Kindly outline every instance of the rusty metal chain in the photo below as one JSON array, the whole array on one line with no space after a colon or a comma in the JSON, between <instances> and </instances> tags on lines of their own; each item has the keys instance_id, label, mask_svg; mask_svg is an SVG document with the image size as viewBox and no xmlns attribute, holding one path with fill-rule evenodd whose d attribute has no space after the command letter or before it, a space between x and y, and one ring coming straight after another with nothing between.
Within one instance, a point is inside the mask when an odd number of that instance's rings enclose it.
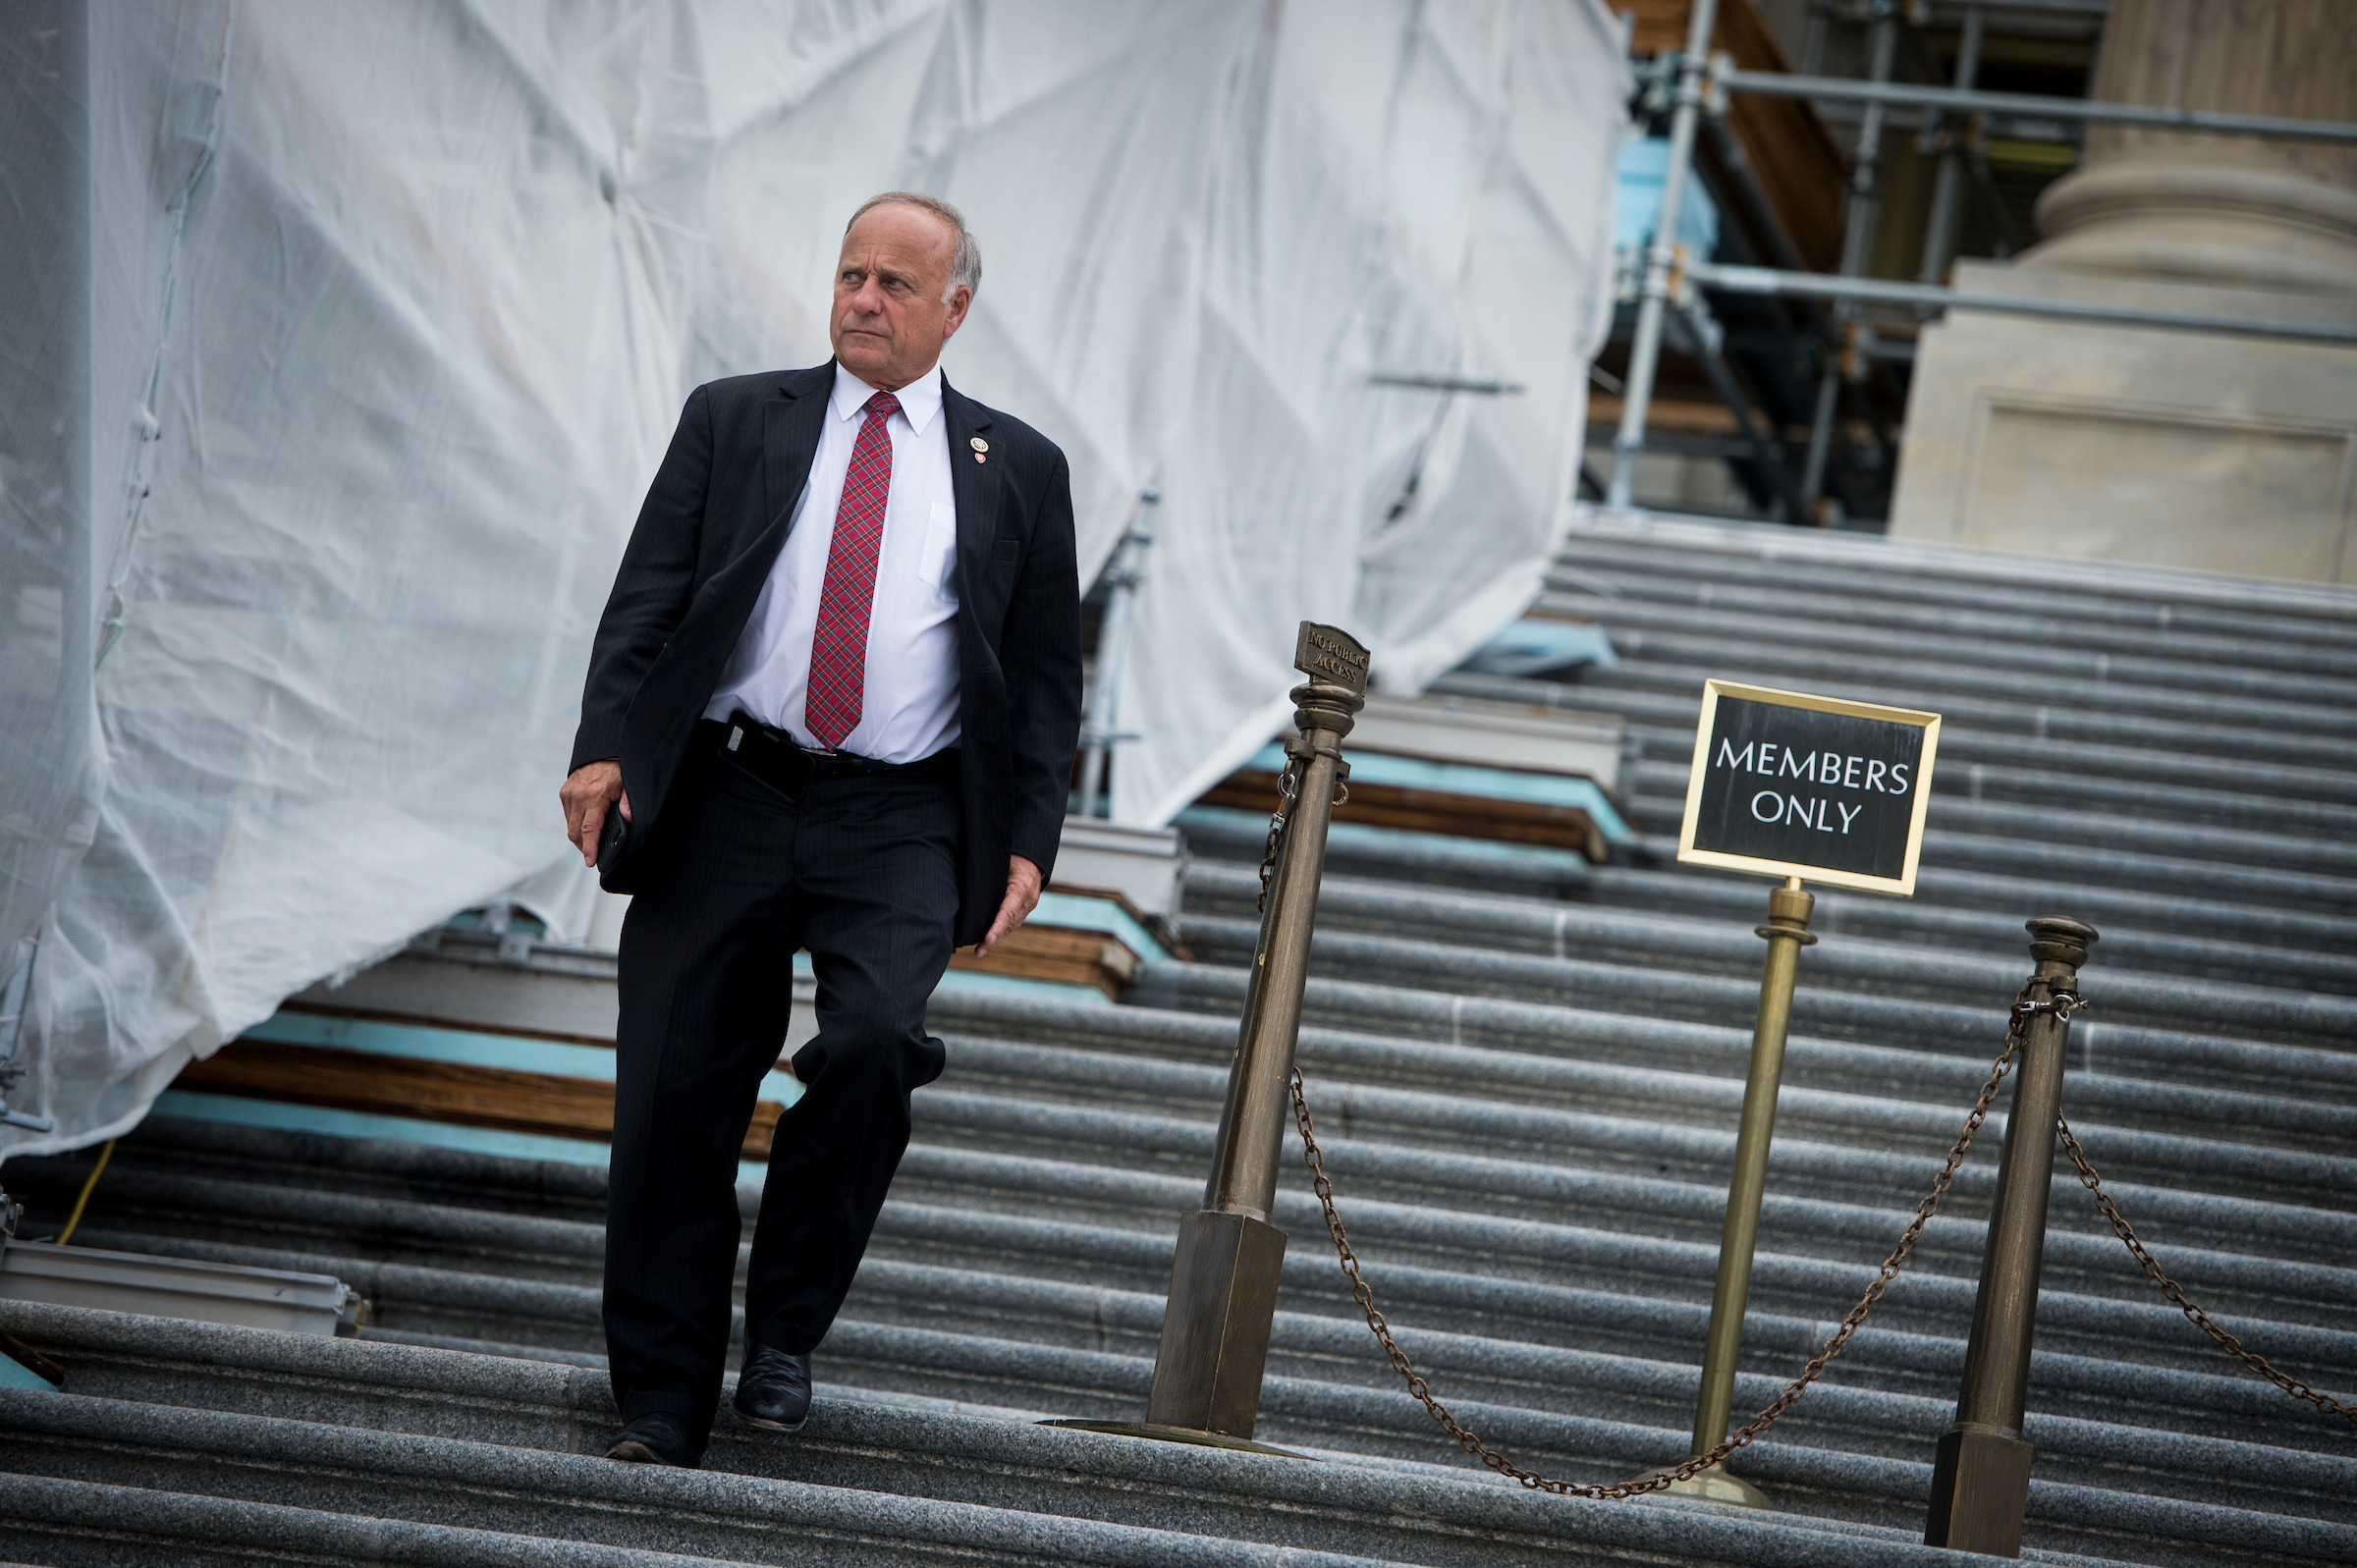
<instances>
[{"instance_id":1,"label":"rusty metal chain","mask_svg":"<svg viewBox=\"0 0 2357 1568\"><path fill-rule=\"evenodd\" d=\"M2277 1370L2263 1357L2245 1349L2237 1338L2217 1325L2201 1307L2189 1301L2178 1284L2165 1272L2102 1186L2100 1178L2064 1117L2056 1115L2057 1135L2077 1169L2079 1181L2092 1193L2098 1210L2164 1295L2225 1353L2243 1362L2249 1369L2294 1397L2313 1403L2322 1411L2357 1423L2357 1409L2314 1390Z\"/></svg>"},{"instance_id":2,"label":"rusty metal chain","mask_svg":"<svg viewBox=\"0 0 2357 1568\"><path fill-rule=\"evenodd\" d=\"M1342 1268L1380 1346L1428 1415L1468 1453L1530 1489L1601 1500L1625 1499L1664 1489L1692 1479L1748 1444L1797 1402L1856 1332L1901 1268L1949 1188L2021 1048L2023 1023L2036 1012L2054 1010L2065 1015L2084 1003L2075 994L2059 993L2047 1000L2032 1000L2030 991L2046 982L2033 978L2016 997L2003 1046L1946 1160L1903 1234L1861 1298L1793 1382L1748 1424L1716 1447L1670 1470L1616 1485L1587 1485L1551 1478L1519 1467L1487 1446L1438 1400L1396 1339L1366 1281L1338 1213L1298 1069L1290 1077L1296 1123L1304 1141L1304 1155Z\"/></svg>"},{"instance_id":3,"label":"rusty metal chain","mask_svg":"<svg viewBox=\"0 0 2357 1568\"><path fill-rule=\"evenodd\" d=\"M1298 788L1306 758L1288 751L1286 765L1278 780L1280 801L1272 816L1259 870L1259 892L1255 909L1264 911L1272 883L1273 873L1291 806L1298 797ZM1348 762L1338 762L1338 779L1331 803L1338 806L1348 801Z\"/></svg>"},{"instance_id":4,"label":"rusty metal chain","mask_svg":"<svg viewBox=\"0 0 2357 1568\"><path fill-rule=\"evenodd\" d=\"M1256 910L1264 911L1276 861L1291 805L1297 797L1298 784L1302 767L1302 759L1289 753L1278 781L1279 802L1272 815L1258 875L1259 894L1256 900Z\"/></svg>"}]
</instances>

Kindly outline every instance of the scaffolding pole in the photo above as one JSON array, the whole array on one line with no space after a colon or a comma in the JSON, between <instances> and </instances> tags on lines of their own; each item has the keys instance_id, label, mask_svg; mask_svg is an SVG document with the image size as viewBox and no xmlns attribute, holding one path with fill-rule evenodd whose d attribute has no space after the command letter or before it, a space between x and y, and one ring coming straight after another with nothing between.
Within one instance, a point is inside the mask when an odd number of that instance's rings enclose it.
<instances>
[{"instance_id":1,"label":"scaffolding pole","mask_svg":"<svg viewBox=\"0 0 2357 1568\"><path fill-rule=\"evenodd\" d=\"M1729 93L1864 104L1870 107L1910 106L1962 115L2004 116L2030 120L2064 121L2258 137L2357 144L2357 123L2317 121L1947 87L1933 84L1852 80L1736 69L1719 73L1716 84Z\"/></svg>"},{"instance_id":2,"label":"scaffolding pole","mask_svg":"<svg viewBox=\"0 0 2357 1568\"><path fill-rule=\"evenodd\" d=\"M1918 276L1921 283L1937 286L1944 275L1954 240L1958 210L1965 172L1959 139L1969 132L1967 126L1952 117L1945 117L1935 129L1932 141L1939 157L1934 191L1926 226ZM1970 90L1975 82L1984 32L1984 14L1979 5L1968 6L1960 34L1954 83L1958 90Z\"/></svg>"},{"instance_id":3,"label":"scaffolding pole","mask_svg":"<svg viewBox=\"0 0 2357 1568\"><path fill-rule=\"evenodd\" d=\"M1705 72L1718 0L1692 0L1685 52L1678 58L1676 96L1661 198L1647 251L1642 290L1606 503L1611 510L1627 510L1631 505L1634 463L1643 444L1676 255L1676 226L1692 159L1694 137L1703 107Z\"/></svg>"},{"instance_id":4,"label":"scaffolding pole","mask_svg":"<svg viewBox=\"0 0 2357 1568\"><path fill-rule=\"evenodd\" d=\"M1107 766L1114 745L1132 736L1117 731L1119 690L1130 636L1135 595L1142 576L1144 555L1152 537L1146 526L1147 512L1161 501L1159 490L1150 484L1136 498L1102 578L1108 590L1079 739L1081 774L1074 814L1083 818L1096 817L1104 792Z\"/></svg>"},{"instance_id":5,"label":"scaffolding pole","mask_svg":"<svg viewBox=\"0 0 2357 1568\"><path fill-rule=\"evenodd\" d=\"M1839 274L1846 279L1863 269L1879 204L1878 186L1884 108L1879 102L1869 104L1860 124L1852 164ZM1801 485L1802 514L1795 522L1817 522L1843 367L1840 344L1835 344L1823 364ZM1896 18L1885 13L1874 21L1869 73L1874 83L1888 82L1898 39ZM1836 296L1835 324L1837 332L1845 332L1850 322L1847 301Z\"/></svg>"},{"instance_id":6,"label":"scaffolding pole","mask_svg":"<svg viewBox=\"0 0 2357 1568\"><path fill-rule=\"evenodd\" d=\"M1762 486L1772 493L1771 514L1778 520L1792 520L1800 504L1798 494L1788 468L1781 437L1769 420L1755 418L1752 402L1724 353L1724 333L1697 297L1687 290L1674 303L1691 353L1733 417Z\"/></svg>"},{"instance_id":7,"label":"scaffolding pole","mask_svg":"<svg viewBox=\"0 0 2357 1568\"><path fill-rule=\"evenodd\" d=\"M1377 370L1368 374L1368 384L1414 390L1493 396L1516 395L1528 391L1524 384L1493 376Z\"/></svg>"},{"instance_id":8,"label":"scaffolding pole","mask_svg":"<svg viewBox=\"0 0 2357 1568\"><path fill-rule=\"evenodd\" d=\"M55 1130L52 1118L10 1108L6 1098L29 1070L17 1060L17 1051L23 1036L24 1016L29 1004L29 983L39 944L37 933L21 939L16 953L16 962L0 998L0 1124L44 1134Z\"/></svg>"},{"instance_id":9,"label":"scaffolding pole","mask_svg":"<svg viewBox=\"0 0 2357 1568\"><path fill-rule=\"evenodd\" d=\"M1967 292L1934 286L1706 263L1688 263L1684 276L1698 287L1744 295L1879 303L1942 310L1965 309L2129 326L2275 338L2337 345L2357 345L2357 324L2154 310L2082 301Z\"/></svg>"}]
</instances>

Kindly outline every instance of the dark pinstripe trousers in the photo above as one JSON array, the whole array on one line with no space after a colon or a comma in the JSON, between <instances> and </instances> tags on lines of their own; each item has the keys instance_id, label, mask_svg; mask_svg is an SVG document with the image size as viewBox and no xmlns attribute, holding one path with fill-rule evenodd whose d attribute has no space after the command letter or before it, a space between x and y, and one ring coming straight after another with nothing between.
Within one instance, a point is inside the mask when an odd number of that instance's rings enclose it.
<instances>
[{"instance_id":1,"label":"dark pinstripe trousers","mask_svg":"<svg viewBox=\"0 0 2357 1568\"><path fill-rule=\"evenodd\" d=\"M604 1317L613 1387L625 1421L654 1410L683 1416L700 1436L713 1422L730 1338L732 1278L741 1232L735 1178L758 1084L781 1051L791 1008L793 953L808 948L817 981L817 1036L792 1058L805 1093L778 1124L751 1248L746 1294L746 1343L797 1354L816 1348L842 1306L909 1136L911 1092L941 1075L945 1048L924 1032L925 1003L948 966L959 895L960 798L957 777L865 776L812 783L797 805L724 760L706 759L682 781L624 926L620 948L616 1105L604 1277Z\"/></svg>"}]
</instances>

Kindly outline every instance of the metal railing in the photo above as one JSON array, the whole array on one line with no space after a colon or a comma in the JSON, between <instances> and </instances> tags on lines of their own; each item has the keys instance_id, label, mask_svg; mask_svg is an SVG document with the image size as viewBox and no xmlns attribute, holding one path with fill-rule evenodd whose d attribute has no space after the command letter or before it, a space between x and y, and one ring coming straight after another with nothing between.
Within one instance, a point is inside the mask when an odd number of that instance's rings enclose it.
<instances>
[{"instance_id":1,"label":"metal railing","mask_svg":"<svg viewBox=\"0 0 2357 1568\"><path fill-rule=\"evenodd\" d=\"M1966 309L2124 325L2357 345L2357 324L2162 310L2044 297L1963 291L1946 287L1707 263L1687 263L1682 276L1698 287L1743 295L1845 300L1946 309Z\"/></svg>"},{"instance_id":2,"label":"metal railing","mask_svg":"<svg viewBox=\"0 0 2357 1568\"><path fill-rule=\"evenodd\" d=\"M2273 138L2357 144L2357 124L2314 121L1939 86L1935 84L1893 82L1751 71L1728 67L1716 72L1713 84L1727 93L1871 105L1904 105L1939 111Z\"/></svg>"}]
</instances>

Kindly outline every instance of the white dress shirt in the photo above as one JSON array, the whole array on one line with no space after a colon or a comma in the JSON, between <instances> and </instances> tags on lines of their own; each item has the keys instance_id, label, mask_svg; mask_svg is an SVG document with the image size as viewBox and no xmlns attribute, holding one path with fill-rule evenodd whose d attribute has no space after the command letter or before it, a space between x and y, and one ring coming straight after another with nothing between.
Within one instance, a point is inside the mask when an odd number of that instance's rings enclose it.
<instances>
[{"instance_id":1,"label":"white dress shirt","mask_svg":"<svg viewBox=\"0 0 2357 1568\"><path fill-rule=\"evenodd\" d=\"M887 420L894 460L868 628L861 717L839 749L889 763L914 762L954 744L961 733L954 559L958 529L939 368L897 392L902 408ZM872 389L838 364L821 437L784 544L705 713L724 722L739 709L815 748L804 715L810 654L841 495Z\"/></svg>"}]
</instances>

